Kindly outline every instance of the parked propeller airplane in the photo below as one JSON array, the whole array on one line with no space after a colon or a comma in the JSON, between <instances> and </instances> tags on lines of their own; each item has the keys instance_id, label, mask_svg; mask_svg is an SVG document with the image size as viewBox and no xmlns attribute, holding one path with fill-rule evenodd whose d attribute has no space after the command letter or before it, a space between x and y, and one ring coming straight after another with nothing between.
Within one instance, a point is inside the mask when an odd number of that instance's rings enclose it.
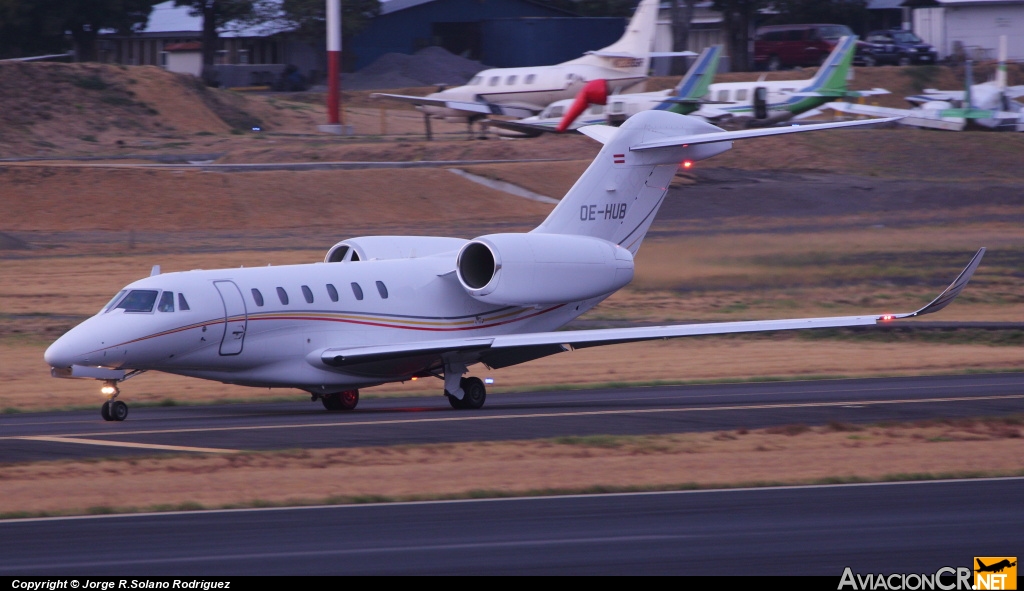
<instances>
[{"instance_id":1,"label":"parked propeller airplane","mask_svg":"<svg viewBox=\"0 0 1024 591\"><path fill-rule=\"evenodd\" d=\"M554 101L573 98L588 81L605 80L612 92L632 90L642 91L648 75L651 57L694 56L694 52L652 52L660 0L641 0L622 37L615 43L603 49L588 52L582 57L556 65L490 69L479 72L466 85L444 90L424 97L383 93L370 94L374 98L387 98L417 105L427 116L472 122L494 114L522 118L537 114Z\"/></svg>"},{"instance_id":2,"label":"parked propeller airplane","mask_svg":"<svg viewBox=\"0 0 1024 591\"><path fill-rule=\"evenodd\" d=\"M546 132L559 133L588 125L612 124L619 125L631 116L643 110L664 110L681 114L688 114L698 109L704 102L700 99L708 92L708 88L715 75L722 48L720 44L703 49L675 88L652 92L608 95L606 81L598 80L589 82L574 99L566 99L549 104L540 114L522 119L510 120L487 119L486 125L513 132L519 137L535 137ZM511 135L500 130L498 135ZM590 107L588 114L580 115Z\"/></svg>"},{"instance_id":3,"label":"parked propeller airplane","mask_svg":"<svg viewBox=\"0 0 1024 591\"><path fill-rule=\"evenodd\" d=\"M499 369L576 348L698 335L869 325L931 313L944 308L960 293L982 259L982 248L951 286L925 307L910 313L554 332L632 281L634 259L680 165L706 159L731 149L732 141L877 123L873 120L727 132L700 119L661 111L644 111L627 120L621 127L591 126L580 131L604 144L594 161L546 219L531 232L490 234L473 239L405 236L375 236L346 239L330 248L323 263L152 274L123 288L101 311L58 339L44 353L54 377L99 379L108 398L100 410L106 420L124 420L129 407L117 398L120 382L150 369L246 386L300 388L331 410L351 410L358 404L359 388L431 375L442 379L450 405L463 410L481 408L487 395L482 380L464 376L475 362Z\"/></svg>"}]
</instances>

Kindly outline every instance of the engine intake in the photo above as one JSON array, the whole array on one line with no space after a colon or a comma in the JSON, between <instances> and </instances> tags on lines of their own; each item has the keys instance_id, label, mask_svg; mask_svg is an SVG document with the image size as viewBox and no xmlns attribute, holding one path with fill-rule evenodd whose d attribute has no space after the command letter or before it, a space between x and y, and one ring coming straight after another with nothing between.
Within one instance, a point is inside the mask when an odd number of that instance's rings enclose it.
<instances>
[{"instance_id":1,"label":"engine intake","mask_svg":"<svg viewBox=\"0 0 1024 591\"><path fill-rule=\"evenodd\" d=\"M456 274L462 286L473 298L483 302L502 305L544 305L584 300L608 294L629 283L633 276L633 257L629 251L614 244L600 239L584 236L535 233L522 234L495 234L480 237L464 245L458 254Z\"/></svg>"}]
</instances>

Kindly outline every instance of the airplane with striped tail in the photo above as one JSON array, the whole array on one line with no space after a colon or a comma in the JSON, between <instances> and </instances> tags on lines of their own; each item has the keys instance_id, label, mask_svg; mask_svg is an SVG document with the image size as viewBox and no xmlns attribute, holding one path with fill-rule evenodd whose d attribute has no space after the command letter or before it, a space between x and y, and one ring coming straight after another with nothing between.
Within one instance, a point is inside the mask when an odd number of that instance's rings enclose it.
<instances>
[{"instance_id":1,"label":"airplane with striped tail","mask_svg":"<svg viewBox=\"0 0 1024 591\"><path fill-rule=\"evenodd\" d=\"M619 127L589 126L580 132L604 144L593 162L543 222L530 232L489 234L470 239L412 236L370 236L344 240L331 247L322 263L161 273L156 266L150 276L127 285L94 316L64 334L44 352L53 377L101 380L103 419L124 421L129 407L118 398L123 381L150 370L246 386L303 389L330 411L355 409L360 388L433 376L444 382L440 390L454 409L478 409L484 405L487 387L479 377L467 377L470 366L506 367L574 349L638 341L718 334L872 325L932 313L944 308L961 292L983 257L981 248L955 282L927 306L908 313L569 331L557 331L632 281L635 257L681 164L704 160L731 149L733 141L866 125L886 120L857 121L728 132L695 117L654 110L639 113Z\"/></svg>"}]
</instances>

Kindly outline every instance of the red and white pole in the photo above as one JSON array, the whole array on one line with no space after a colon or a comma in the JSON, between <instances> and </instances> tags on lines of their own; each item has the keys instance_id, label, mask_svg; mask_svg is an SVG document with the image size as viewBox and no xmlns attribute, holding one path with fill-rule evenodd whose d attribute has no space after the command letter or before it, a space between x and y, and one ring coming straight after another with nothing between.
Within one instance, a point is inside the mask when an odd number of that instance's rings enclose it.
<instances>
[{"instance_id":1,"label":"red and white pole","mask_svg":"<svg viewBox=\"0 0 1024 591\"><path fill-rule=\"evenodd\" d=\"M341 122L339 118L340 112L340 73L342 41L341 28L341 13L340 0L327 0L326 12L327 30L328 95L327 96L328 124L338 126Z\"/></svg>"}]
</instances>

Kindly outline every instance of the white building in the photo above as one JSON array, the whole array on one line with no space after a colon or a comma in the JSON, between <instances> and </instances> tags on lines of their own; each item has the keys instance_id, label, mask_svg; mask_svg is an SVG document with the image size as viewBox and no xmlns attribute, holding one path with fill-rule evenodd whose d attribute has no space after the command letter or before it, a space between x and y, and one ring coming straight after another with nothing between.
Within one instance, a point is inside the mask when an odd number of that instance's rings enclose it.
<instances>
[{"instance_id":1,"label":"white building","mask_svg":"<svg viewBox=\"0 0 1024 591\"><path fill-rule=\"evenodd\" d=\"M913 31L924 40L936 47L940 59L955 56L978 60L996 60L999 37L1005 35L1007 39L1007 58L1011 61L1024 61L1024 0L907 0L902 4L913 9Z\"/></svg>"}]
</instances>

